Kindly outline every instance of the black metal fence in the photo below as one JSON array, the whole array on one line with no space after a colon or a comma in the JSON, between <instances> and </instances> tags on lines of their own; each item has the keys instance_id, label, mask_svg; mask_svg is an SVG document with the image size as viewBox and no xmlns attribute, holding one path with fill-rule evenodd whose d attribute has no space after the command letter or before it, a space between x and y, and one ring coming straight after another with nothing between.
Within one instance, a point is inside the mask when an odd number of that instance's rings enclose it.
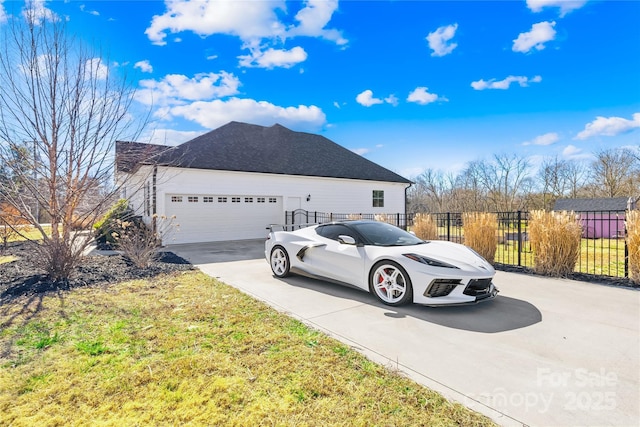
<instances>
[{"instance_id":1,"label":"black metal fence","mask_svg":"<svg viewBox=\"0 0 640 427\"><path fill-rule=\"evenodd\" d=\"M583 227L580 255L575 268L575 272L601 276L618 277L628 277L628 251L625 238L626 234L625 221L626 211L591 211L587 212L576 212L577 219ZM498 228L497 237L498 245L494 262L501 264L524 267L534 267L534 257L529 240L529 228L530 214L526 210L515 212L497 212ZM285 222L287 229L294 229L310 224L316 224L349 219L368 219L388 222L409 231L413 225L415 214L403 214L399 213L387 214L352 214L315 212L297 210L285 212ZM462 213L430 213L437 223L438 239L464 243L464 232Z\"/></svg>"}]
</instances>

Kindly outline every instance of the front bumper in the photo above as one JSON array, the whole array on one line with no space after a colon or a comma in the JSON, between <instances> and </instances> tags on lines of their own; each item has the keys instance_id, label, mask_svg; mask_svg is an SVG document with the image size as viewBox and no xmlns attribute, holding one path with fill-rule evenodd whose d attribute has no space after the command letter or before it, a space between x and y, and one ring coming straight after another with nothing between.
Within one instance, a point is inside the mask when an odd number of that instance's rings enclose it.
<instances>
[{"instance_id":1,"label":"front bumper","mask_svg":"<svg viewBox=\"0 0 640 427\"><path fill-rule=\"evenodd\" d=\"M467 279L453 279L449 278L435 279L430 282L422 289L415 289L414 296L414 303L430 306L442 306L465 305L473 304L494 299L498 295L499 291L492 282L492 277L487 278Z\"/></svg>"}]
</instances>

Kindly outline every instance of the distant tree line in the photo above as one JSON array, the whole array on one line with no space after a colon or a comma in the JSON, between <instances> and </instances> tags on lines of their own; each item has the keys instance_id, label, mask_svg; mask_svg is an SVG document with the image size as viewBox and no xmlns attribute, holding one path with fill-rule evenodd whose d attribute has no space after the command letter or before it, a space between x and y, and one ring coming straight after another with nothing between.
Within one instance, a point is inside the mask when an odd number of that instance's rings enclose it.
<instances>
[{"instance_id":1,"label":"distant tree line","mask_svg":"<svg viewBox=\"0 0 640 427\"><path fill-rule=\"evenodd\" d=\"M515 155L501 154L493 156L489 159L470 161L460 173L454 173L431 169L412 179L414 183L408 190L408 212L460 212L483 211L491 212L545 209L551 209L558 198L640 197L640 151L629 148L613 148L596 152L591 160L569 160L556 157L545 158L535 170L529 159Z\"/></svg>"}]
</instances>

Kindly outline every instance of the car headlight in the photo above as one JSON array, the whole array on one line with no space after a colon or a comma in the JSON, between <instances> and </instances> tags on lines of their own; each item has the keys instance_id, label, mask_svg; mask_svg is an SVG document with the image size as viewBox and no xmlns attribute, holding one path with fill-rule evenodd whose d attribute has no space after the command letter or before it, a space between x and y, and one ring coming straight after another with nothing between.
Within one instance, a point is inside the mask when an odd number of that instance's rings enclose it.
<instances>
[{"instance_id":1,"label":"car headlight","mask_svg":"<svg viewBox=\"0 0 640 427\"><path fill-rule=\"evenodd\" d=\"M422 255L412 254L414 253L402 254L404 256L415 261L434 267L440 267L447 268L460 269L453 265L437 260Z\"/></svg>"}]
</instances>

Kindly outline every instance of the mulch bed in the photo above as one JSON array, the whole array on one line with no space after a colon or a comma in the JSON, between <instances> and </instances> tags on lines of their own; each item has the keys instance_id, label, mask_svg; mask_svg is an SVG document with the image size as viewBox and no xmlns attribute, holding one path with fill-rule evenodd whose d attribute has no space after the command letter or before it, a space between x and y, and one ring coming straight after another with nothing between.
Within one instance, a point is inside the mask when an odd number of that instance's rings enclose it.
<instances>
[{"instance_id":1,"label":"mulch bed","mask_svg":"<svg viewBox=\"0 0 640 427\"><path fill-rule=\"evenodd\" d=\"M35 243L25 242L9 244L6 251L0 252L0 255L13 256L19 258L11 263L0 264L0 305L21 297L60 291L85 286L103 286L128 280L151 277L167 273L190 270L194 268L189 262L171 252L161 252L158 259L154 260L149 268L141 269L136 267L122 255L91 255L86 257L67 282L53 282L48 280L37 253L34 247Z\"/></svg>"}]
</instances>

